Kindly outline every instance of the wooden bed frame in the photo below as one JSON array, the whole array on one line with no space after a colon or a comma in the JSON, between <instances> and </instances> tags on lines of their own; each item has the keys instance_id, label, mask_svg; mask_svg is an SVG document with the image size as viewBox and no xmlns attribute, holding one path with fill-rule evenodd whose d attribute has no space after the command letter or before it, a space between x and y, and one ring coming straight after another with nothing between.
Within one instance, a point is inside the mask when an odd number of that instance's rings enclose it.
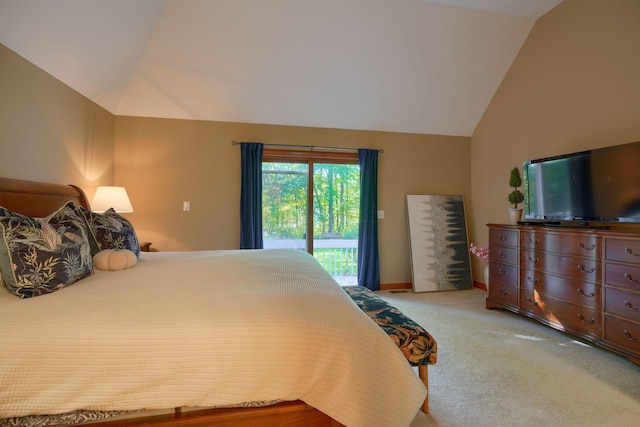
<instances>
[{"instance_id":1,"label":"wooden bed frame","mask_svg":"<svg viewBox=\"0 0 640 427\"><path fill-rule=\"evenodd\" d=\"M179 408L166 408L173 413L164 415L146 416L95 423L81 424L85 426L113 427L118 426L144 426L148 427L181 426L205 426L244 427L250 425L293 427L302 425L312 427L345 427L322 412L299 400L262 407L205 409L184 412ZM0 177L0 206L21 214L32 217L45 217L70 201L89 209L89 202L83 190L78 186L46 183Z\"/></svg>"},{"instance_id":2,"label":"wooden bed frame","mask_svg":"<svg viewBox=\"0 0 640 427\"><path fill-rule=\"evenodd\" d=\"M45 217L59 208L69 201L73 201L78 206L82 206L89 209L89 202L83 190L76 186L44 183L0 177L0 206L4 207L12 211L31 217Z\"/></svg>"},{"instance_id":3,"label":"wooden bed frame","mask_svg":"<svg viewBox=\"0 0 640 427\"><path fill-rule=\"evenodd\" d=\"M136 426L153 427L177 426L184 427L203 427L216 426L231 427L262 426L285 427L307 426L320 427L346 427L322 412L308 405L301 401L284 402L264 407L246 408L226 408L195 410L186 412L176 409L173 414L151 416L81 424L84 427L132 427Z\"/></svg>"}]
</instances>

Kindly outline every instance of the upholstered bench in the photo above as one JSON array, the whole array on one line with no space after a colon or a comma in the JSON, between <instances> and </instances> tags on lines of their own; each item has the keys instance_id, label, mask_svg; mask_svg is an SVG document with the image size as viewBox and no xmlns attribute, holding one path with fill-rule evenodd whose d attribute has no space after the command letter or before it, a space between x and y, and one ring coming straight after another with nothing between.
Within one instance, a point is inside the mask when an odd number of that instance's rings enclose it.
<instances>
[{"instance_id":1,"label":"upholstered bench","mask_svg":"<svg viewBox=\"0 0 640 427\"><path fill-rule=\"evenodd\" d=\"M428 405L428 365L437 363L437 344L433 337L421 326L367 288L359 286L348 286L343 288L359 307L375 322L383 329L396 344L412 366L417 366L419 375L427 390L427 395L422 407L424 414L429 412Z\"/></svg>"}]
</instances>

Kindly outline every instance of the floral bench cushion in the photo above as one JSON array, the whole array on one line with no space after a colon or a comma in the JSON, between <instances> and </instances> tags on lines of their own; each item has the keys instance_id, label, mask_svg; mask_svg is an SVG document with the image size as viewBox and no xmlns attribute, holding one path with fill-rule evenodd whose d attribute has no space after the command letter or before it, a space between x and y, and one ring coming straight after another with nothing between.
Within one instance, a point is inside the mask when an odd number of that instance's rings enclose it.
<instances>
[{"instance_id":1,"label":"floral bench cushion","mask_svg":"<svg viewBox=\"0 0 640 427\"><path fill-rule=\"evenodd\" d=\"M433 337L423 328L395 307L391 305L367 288L359 286L348 286L343 288L347 293L362 310L383 329L396 344L412 366L435 364L437 360L437 344Z\"/></svg>"}]
</instances>

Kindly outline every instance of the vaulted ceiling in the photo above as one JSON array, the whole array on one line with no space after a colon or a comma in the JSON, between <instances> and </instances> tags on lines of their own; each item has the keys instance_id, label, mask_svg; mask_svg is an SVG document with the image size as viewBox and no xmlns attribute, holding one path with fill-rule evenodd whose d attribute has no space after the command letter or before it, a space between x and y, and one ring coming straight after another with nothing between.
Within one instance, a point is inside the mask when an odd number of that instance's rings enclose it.
<instances>
[{"instance_id":1,"label":"vaulted ceiling","mask_svg":"<svg viewBox=\"0 0 640 427\"><path fill-rule=\"evenodd\" d=\"M20 55L116 115L223 121L470 136L537 18L558 4L561 0L101 0L0 0L0 42Z\"/></svg>"}]
</instances>

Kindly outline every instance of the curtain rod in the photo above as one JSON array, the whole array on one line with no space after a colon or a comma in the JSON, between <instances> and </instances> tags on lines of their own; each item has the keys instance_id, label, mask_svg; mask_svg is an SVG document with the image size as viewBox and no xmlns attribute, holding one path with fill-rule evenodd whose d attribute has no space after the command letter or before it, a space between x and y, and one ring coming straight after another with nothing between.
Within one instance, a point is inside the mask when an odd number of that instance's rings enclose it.
<instances>
[{"instance_id":1,"label":"curtain rod","mask_svg":"<svg viewBox=\"0 0 640 427\"><path fill-rule=\"evenodd\" d=\"M359 150L356 148L332 147L328 146L308 146L302 145L282 144L264 143L264 146L274 146L283 147L300 148L304 148L309 149L312 151L315 149L332 150L355 151ZM240 142L234 140L230 143L234 146L240 144ZM376 149L380 153L384 153L384 149Z\"/></svg>"}]
</instances>

